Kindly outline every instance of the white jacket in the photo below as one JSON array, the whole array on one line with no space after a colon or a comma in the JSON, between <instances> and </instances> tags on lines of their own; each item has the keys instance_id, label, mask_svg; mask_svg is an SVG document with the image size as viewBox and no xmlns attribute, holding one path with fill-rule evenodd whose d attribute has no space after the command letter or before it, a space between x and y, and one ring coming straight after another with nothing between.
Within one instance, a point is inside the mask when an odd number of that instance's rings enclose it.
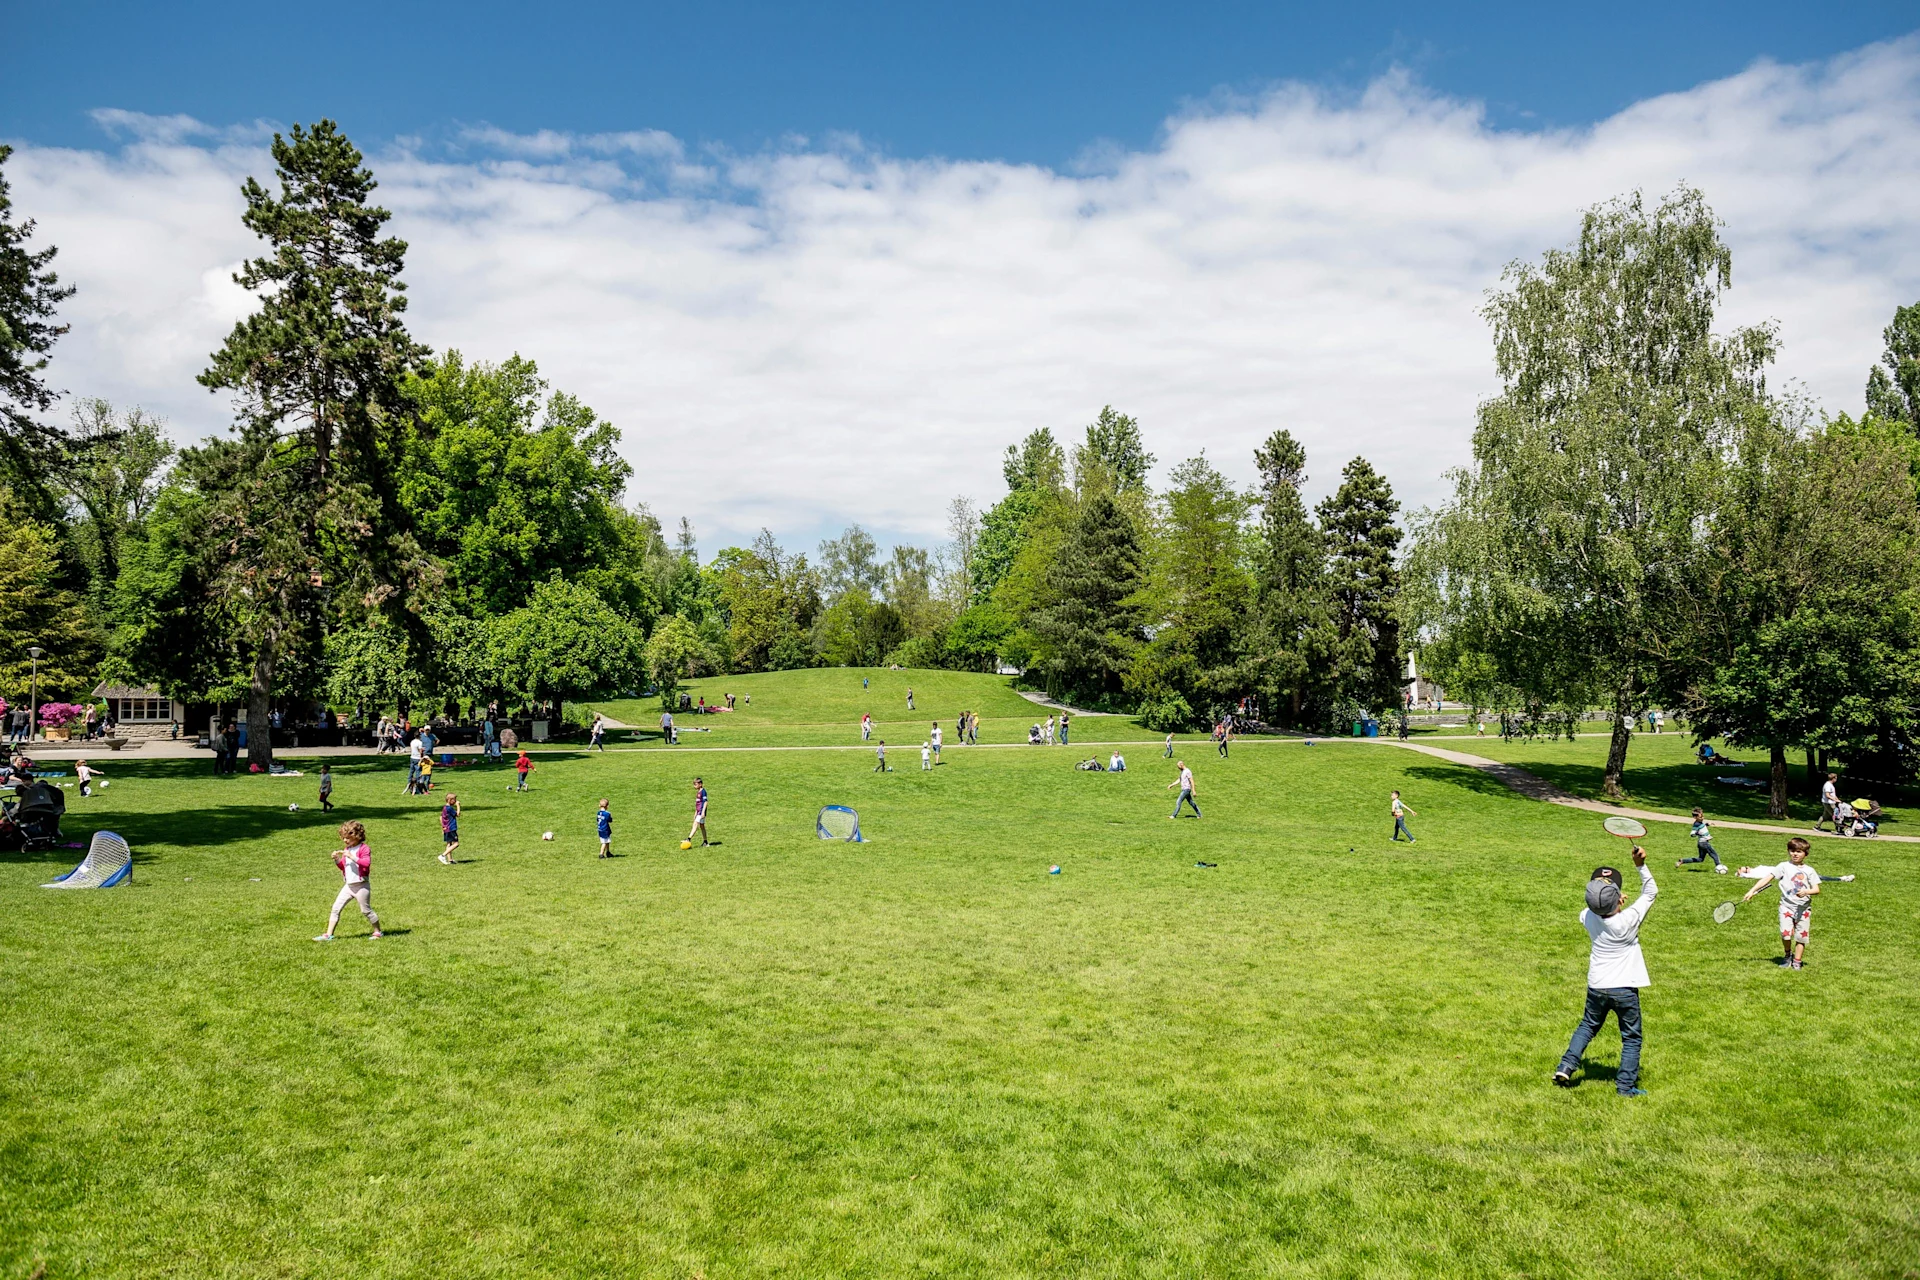
<instances>
[{"instance_id":1,"label":"white jacket","mask_svg":"<svg viewBox=\"0 0 1920 1280\"><path fill-rule=\"evenodd\" d=\"M1641 988L1651 985L1638 939L1638 930L1658 893L1651 870L1643 865L1639 870L1642 882L1642 894L1633 903L1612 915L1603 918L1586 909L1581 910L1579 920L1592 939L1588 984L1589 988Z\"/></svg>"}]
</instances>

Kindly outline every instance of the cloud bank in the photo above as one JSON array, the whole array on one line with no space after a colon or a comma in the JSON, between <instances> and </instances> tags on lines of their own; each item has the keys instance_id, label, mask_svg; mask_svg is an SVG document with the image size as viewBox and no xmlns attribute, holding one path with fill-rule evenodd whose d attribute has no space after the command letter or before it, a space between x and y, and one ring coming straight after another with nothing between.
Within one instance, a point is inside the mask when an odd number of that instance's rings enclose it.
<instances>
[{"instance_id":1,"label":"cloud bank","mask_svg":"<svg viewBox=\"0 0 1920 1280\"><path fill-rule=\"evenodd\" d=\"M800 548L851 521L904 540L935 540L950 496L997 499L1002 448L1040 425L1071 437L1107 403L1137 416L1162 468L1203 450L1230 474L1251 481L1251 449L1277 426L1304 440L1317 493L1355 453L1370 456L1411 506L1443 498L1445 470L1466 460L1475 404L1496 386L1479 305L1505 263L1570 240L1583 207L1626 191L1698 184L1726 223L1735 271L1725 323L1777 319L1786 348L1779 368L1832 411L1853 411L1893 306L1920 298L1920 39L1911 38L1810 65L1758 64L1737 76L1638 104L1589 129L1531 134L1492 129L1476 104L1434 95L1398 73L1343 101L1296 85L1171 119L1154 149L1093 155L1080 170L872 154L855 139L800 140L764 155L696 154L661 132L515 135L477 126L434 148L404 138L369 153L397 233L410 242L411 323L422 341L493 361L519 351L622 428L636 474L628 496L695 522L707 553L766 525ZM109 150L19 149L9 167L18 212L37 219L76 295L52 371L57 386L157 410L184 440L224 429L228 406L192 381L248 302L229 275L256 244L239 224L241 178L269 174L268 127L101 112Z\"/></svg>"}]
</instances>

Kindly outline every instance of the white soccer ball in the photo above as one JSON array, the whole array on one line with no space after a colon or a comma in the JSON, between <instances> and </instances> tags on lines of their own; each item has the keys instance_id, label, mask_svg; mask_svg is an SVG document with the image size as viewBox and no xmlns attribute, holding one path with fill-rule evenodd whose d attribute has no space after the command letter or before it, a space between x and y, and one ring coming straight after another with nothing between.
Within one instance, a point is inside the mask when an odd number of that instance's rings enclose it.
<instances>
[{"instance_id":1,"label":"white soccer ball","mask_svg":"<svg viewBox=\"0 0 1920 1280\"><path fill-rule=\"evenodd\" d=\"M101 779L99 783L100 788L104 789L110 785L110 780L106 779Z\"/></svg>"},{"instance_id":2,"label":"white soccer ball","mask_svg":"<svg viewBox=\"0 0 1920 1280\"><path fill-rule=\"evenodd\" d=\"M1729 874L1729 869L1725 864L1720 864L1716 866L1716 873L1721 874Z\"/></svg>"},{"instance_id":3,"label":"white soccer ball","mask_svg":"<svg viewBox=\"0 0 1920 1280\"><path fill-rule=\"evenodd\" d=\"M288 807L289 812L298 812L299 806L295 803L290 803Z\"/></svg>"},{"instance_id":4,"label":"white soccer ball","mask_svg":"<svg viewBox=\"0 0 1920 1280\"><path fill-rule=\"evenodd\" d=\"M543 841L552 841L554 838L554 834L551 830L543 833L542 838Z\"/></svg>"}]
</instances>

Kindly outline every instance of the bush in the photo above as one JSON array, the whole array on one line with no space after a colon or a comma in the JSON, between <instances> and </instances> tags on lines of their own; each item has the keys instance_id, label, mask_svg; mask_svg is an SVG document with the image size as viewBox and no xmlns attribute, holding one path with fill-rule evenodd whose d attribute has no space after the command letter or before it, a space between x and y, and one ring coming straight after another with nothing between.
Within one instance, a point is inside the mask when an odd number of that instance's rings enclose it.
<instances>
[{"instance_id":1,"label":"bush","mask_svg":"<svg viewBox=\"0 0 1920 1280\"><path fill-rule=\"evenodd\" d=\"M1198 718L1192 707L1182 695L1170 692L1148 700L1141 705L1139 719L1144 727L1157 732L1175 732L1197 725Z\"/></svg>"},{"instance_id":2,"label":"bush","mask_svg":"<svg viewBox=\"0 0 1920 1280\"><path fill-rule=\"evenodd\" d=\"M38 717L43 727L57 729L84 718L87 708L85 704L73 704L54 702L40 704L38 711Z\"/></svg>"},{"instance_id":3,"label":"bush","mask_svg":"<svg viewBox=\"0 0 1920 1280\"><path fill-rule=\"evenodd\" d=\"M938 668L946 665L945 649L938 637L922 636L902 642L884 657L882 665L912 668Z\"/></svg>"}]
</instances>

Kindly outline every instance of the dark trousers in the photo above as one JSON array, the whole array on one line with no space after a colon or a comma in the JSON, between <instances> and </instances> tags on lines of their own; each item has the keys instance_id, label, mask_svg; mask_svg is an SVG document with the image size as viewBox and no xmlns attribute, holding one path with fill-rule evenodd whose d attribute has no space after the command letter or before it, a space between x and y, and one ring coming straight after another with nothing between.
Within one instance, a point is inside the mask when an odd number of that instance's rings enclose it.
<instances>
[{"instance_id":1,"label":"dark trousers","mask_svg":"<svg viewBox=\"0 0 1920 1280\"><path fill-rule=\"evenodd\" d=\"M1616 1083L1618 1089L1629 1089L1637 1086L1642 1043L1642 1021L1639 994L1636 988L1588 988L1583 1016L1560 1063L1559 1072L1570 1075L1578 1067L1586 1047L1603 1026L1610 1011L1617 1016L1622 1042L1621 1056Z\"/></svg>"},{"instance_id":2,"label":"dark trousers","mask_svg":"<svg viewBox=\"0 0 1920 1280\"><path fill-rule=\"evenodd\" d=\"M1695 857L1680 860L1682 864L1698 863L1711 859L1716 866L1722 865L1720 857L1710 842L1699 842L1698 851Z\"/></svg>"},{"instance_id":3,"label":"dark trousers","mask_svg":"<svg viewBox=\"0 0 1920 1280\"><path fill-rule=\"evenodd\" d=\"M1403 816L1397 814L1394 820L1395 824L1392 839L1397 842L1404 835L1408 842L1415 841L1407 827Z\"/></svg>"}]
</instances>

